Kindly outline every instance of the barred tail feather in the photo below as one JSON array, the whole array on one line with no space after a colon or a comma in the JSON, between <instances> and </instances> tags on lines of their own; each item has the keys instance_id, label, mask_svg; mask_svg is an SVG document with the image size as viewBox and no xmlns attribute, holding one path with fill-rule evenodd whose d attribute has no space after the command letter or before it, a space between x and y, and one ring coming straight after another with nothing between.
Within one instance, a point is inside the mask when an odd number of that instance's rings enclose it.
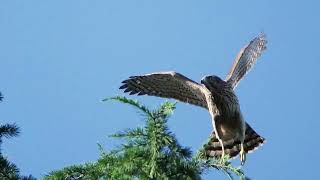
<instances>
[{"instance_id":1,"label":"barred tail feather","mask_svg":"<svg viewBox=\"0 0 320 180\"><path fill-rule=\"evenodd\" d=\"M244 144L244 149L246 153L249 153L255 150L266 142L264 138L259 135L246 123L246 130ZM220 143L215 133L213 132L208 143L204 145L204 148L203 148L205 156L208 157L220 158L222 154L222 148ZM223 141L225 152L226 155L229 155L230 159L236 157L240 152L241 148L240 144L242 143L239 141L235 141L231 139L227 141Z\"/></svg>"}]
</instances>

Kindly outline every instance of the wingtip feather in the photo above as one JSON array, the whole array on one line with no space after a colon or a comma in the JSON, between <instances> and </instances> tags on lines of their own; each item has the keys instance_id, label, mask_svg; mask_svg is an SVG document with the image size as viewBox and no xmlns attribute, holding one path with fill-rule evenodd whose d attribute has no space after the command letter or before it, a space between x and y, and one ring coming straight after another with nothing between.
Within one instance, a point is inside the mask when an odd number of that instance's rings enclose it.
<instances>
[{"instance_id":1,"label":"wingtip feather","mask_svg":"<svg viewBox=\"0 0 320 180\"><path fill-rule=\"evenodd\" d=\"M121 86L120 85L119 89L124 89L128 87L128 84L125 84Z\"/></svg>"}]
</instances>

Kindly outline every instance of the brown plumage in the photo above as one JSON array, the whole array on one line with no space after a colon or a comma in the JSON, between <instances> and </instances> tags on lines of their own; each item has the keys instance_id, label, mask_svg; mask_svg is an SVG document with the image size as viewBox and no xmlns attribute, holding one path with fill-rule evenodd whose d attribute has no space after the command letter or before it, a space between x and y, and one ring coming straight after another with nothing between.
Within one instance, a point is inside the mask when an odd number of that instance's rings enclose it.
<instances>
[{"instance_id":1,"label":"brown plumage","mask_svg":"<svg viewBox=\"0 0 320 180\"><path fill-rule=\"evenodd\" d=\"M186 77L179 73L173 72L163 72L148 74L140 76L133 76L122 82L123 84L120 88L131 95L135 94L140 95L148 95L175 99L187 103L202 107L208 110L212 118L213 132L210 141L204 147L205 154L209 157L218 157L228 155L233 158L240 153L240 158L242 165L246 159L246 153L252 151L265 142L264 138L260 137L245 121L241 112L239 102L234 90L239 82L253 66L257 59L266 48L265 34L261 34L255 38L246 46L242 49L235 60L233 65L225 81L216 76L206 76L202 79L200 84Z\"/></svg>"},{"instance_id":2,"label":"brown plumage","mask_svg":"<svg viewBox=\"0 0 320 180\"><path fill-rule=\"evenodd\" d=\"M259 135L246 123L246 129L244 143L244 149L245 153L248 153L253 151L259 147L261 145L265 143L265 139ZM213 131L208 142L208 143L203 146L203 152L206 156L213 157L218 158L216 157L221 157L222 153L222 148L220 143L214 131ZM234 158L236 156L240 153L241 149L240 144L242 143L239 141L234 141L234 139L230 139L226 141L223 141L224 148L225 150L225 154L228 154L230 158Z\"/></svg>"}]
</instances>

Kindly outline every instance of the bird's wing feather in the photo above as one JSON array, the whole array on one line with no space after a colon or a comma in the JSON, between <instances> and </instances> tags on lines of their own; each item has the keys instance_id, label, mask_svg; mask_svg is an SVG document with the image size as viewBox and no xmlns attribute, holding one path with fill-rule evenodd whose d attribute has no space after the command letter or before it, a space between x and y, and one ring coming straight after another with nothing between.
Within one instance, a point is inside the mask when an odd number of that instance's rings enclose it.
<instances>
[{"instance_id":1,"label":"bird's wing feather","mask_svg":"<svg viewBox=\"0 0 320 180\"><path fill-rule=\"evenodd\" d=\"M261 33L258 37L254 38L248 45L243 48L242 48L234 62L234 63L226 79L227 82L230 83L233 88L235 88L239 82L248 72L253 66L257 59L262 53L262 51L266 49L266 43L267 43L265 34Z\"/></svg>"},{"instance_id":2,"label":"bird's wing feather","mask_svg":"<svg viewBox=\"0 0 320 180\"><path fill-rule=\"evenodd\" d=\"M158 72L160 73L155 73L138 76L133 76L126 80L122 82L124 84L119 88L124 90L124 92L128 92L131 95L135 94L140 95L146 95L162 97L175 99L183 102L188 103L202 107L207 109L207 105L205 95L202 91L202 86L179 73L173 72Z\"/></svg>"}]
</instances>

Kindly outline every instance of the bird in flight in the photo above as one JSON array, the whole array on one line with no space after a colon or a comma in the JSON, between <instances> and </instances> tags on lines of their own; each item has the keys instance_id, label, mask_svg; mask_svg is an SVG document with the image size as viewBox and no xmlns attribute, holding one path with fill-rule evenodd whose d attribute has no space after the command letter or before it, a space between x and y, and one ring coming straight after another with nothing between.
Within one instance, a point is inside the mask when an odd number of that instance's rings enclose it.
<instances>
[{"instance_id":1,"label":"bird in flight","mask_svg":"<svg viewBox=\"0 0 320 180\"><path fill-rule=\"evenodd\" d=\"M265 142L265 139L256 133L245 120L240 109L239 102L234 90L238 84L253 66L259 57L266 48L266 35L262 33L256 37L247 45L241 49L233 64L231 69L225 80L223 80L217 76L213 75L206 76L198 83L190 79L179 73L171 71L167 72L160 72L137 76L132 76L122 82L123 84L120 88L131 95L135 94L140 95L158 96L159 97L175 99L182 102L202 107L208 110L211 116L213 129L209 142L204 147L204 152L207 157L219 157L222 159L226 155L232 158L240 154L241 166L246 162L246 153L256 149Z\"/></svg>"}]
</instances>

